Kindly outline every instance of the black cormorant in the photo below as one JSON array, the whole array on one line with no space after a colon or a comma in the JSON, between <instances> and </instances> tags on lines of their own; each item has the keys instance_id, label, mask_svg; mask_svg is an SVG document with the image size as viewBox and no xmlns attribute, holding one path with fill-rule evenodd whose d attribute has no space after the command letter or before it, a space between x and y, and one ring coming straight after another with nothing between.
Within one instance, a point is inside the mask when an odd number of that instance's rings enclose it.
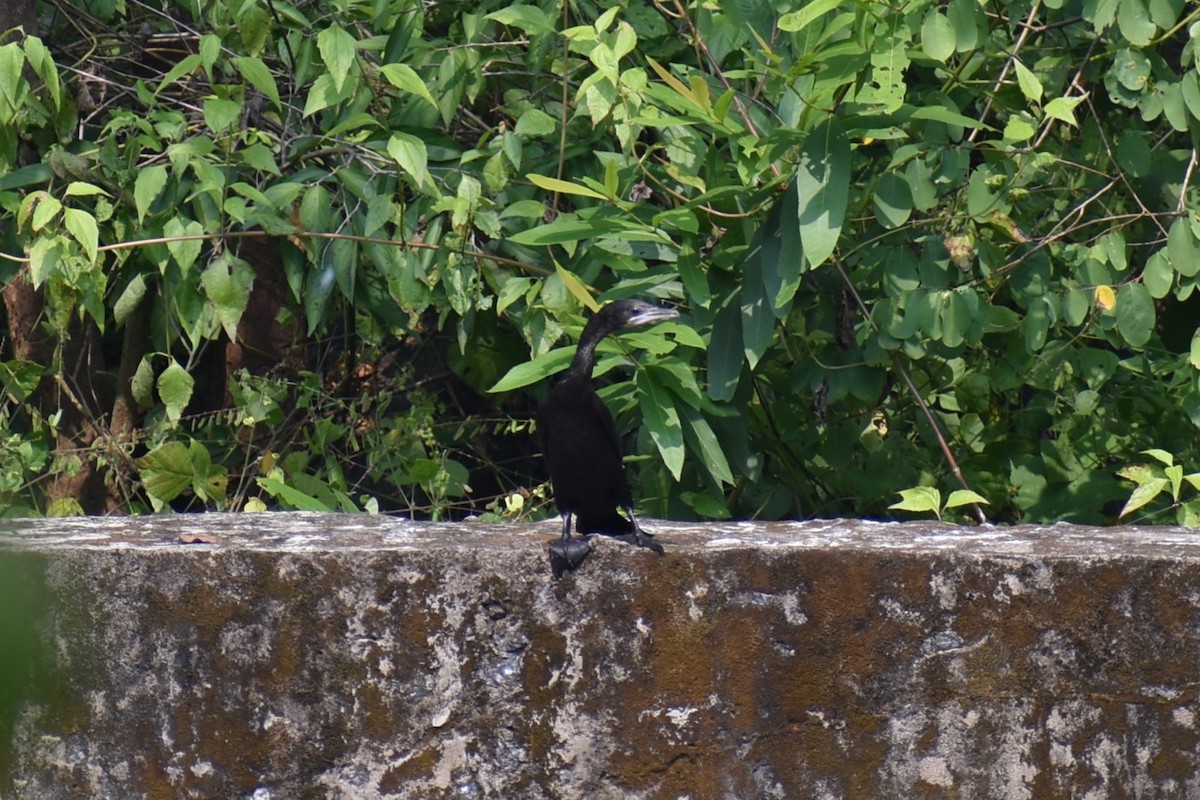
<instances>
[{"instance_id":1,"label":"black cormorant","mask_svg":"<svg viewBox=\"0 0 1200 800\"><path fill-rule=\"evenodd\" d=\"M571 365L548 393L537 414L537 434L549 471L557 507L563 518L562 536L550 545L550 557L554 577L579 566L591 549L586 538L571 538L572 514L579 534L603 533L660 553L664 550L639 527L632 510L632 496L623 468L620 441L612 415L594 390L591 380L597 344L610 333L679 317L677 311L634 299L626 299L607 304L587 322ZM617 512L617 507L625 511L626 517Z\"/></svg>"}]
</instances>

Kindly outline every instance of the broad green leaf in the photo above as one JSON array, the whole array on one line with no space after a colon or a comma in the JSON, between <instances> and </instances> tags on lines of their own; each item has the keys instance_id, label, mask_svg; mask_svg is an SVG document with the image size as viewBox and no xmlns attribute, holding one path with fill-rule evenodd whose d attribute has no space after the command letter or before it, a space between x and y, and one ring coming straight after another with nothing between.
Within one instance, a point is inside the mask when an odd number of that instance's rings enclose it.
<instances>
[{"instance_id":1,"label":"broad green leaf","mask_svg":"<svg viewBox=\"0 0 1200 800\"><path fill-rule=\"evenodd\" d=\"M1154 499L1167 488L1169 481L1165 478L1156 478L1137 486L1119 514L1122 518L1143 507Z\"/></svg>"},{"instance_id":2,"label":"broad green leaf","mask_svg":"<svg viewBox=\"0 0 1200 800\"><path fill-rule=\"evenodd\" d=\"M200 277L206 294L214 308L217 318L231 341L237 341L237 327L248 304L250 290L254 282L254 272L248 263L231 255L227 250L211 261Z\"/></svg>"},{"instance_id":3,"label":"broad green leaf","mask_svg":"<svg viewBox=\"0 0 1200 800\"><path fill-rule=\"evenodd\" d=\"M151 206L161 193L166 184L167 178L167 171L164 165L152 165L140 171L135 182L134 193L135 205L139 223L143 222Z\"/></svg>"},{"instance_id":4,"label":"broad green leaf","mask_svg":"<svg viewBox=\"0 0 1200 800\"><path fill-rule=\"evenodd\" d=\"M921 46L926 55L938 62L946 62L956 50L956 32L949 19L937 9L931 9L926 15L921 30Z\"/></svg>"},{"instance_id":5,"label":"broad green leaf","mask_svg":"<svg viewBox=\"0 0 1200 800\"><path fill-rule=\"evenodd\" d=\"M1148 455L1161 463L1167 467L1175 466L1174 461L1174 456L1169 452L1159 448L1150 448L1140 451L1141 454Z\"/></svg>"},{"instance_id":6,"label":"broad green leaf","mask_svg":"<svg viewBox=\"0 0 1200 800\"><path fill-rule=\"evenodd\" d=\"M741 328L742 322L739 298L735 296L718 314L714 321L707 356L708 387L707 391L710 398L719 402L730 400L736 391L744 359Z\"/></svg>"},{"instance_id":7,"label":"broad green leaf","mask_svg":"<svg viewBox=\"0 0 1200 800\"><path fill-rule=\"evenodd\" d=\"M1086 94L1074 97L1058 97L1047 103L1044 109L1047 116L1064 122L1078 128L1078 124L1073 110L1086 98Z\"/></svg>"},{"instance_id":8,"label":"broad green leaf","mask_svg":"<svg viewBox=\"0 0 1200 800\"><path fill-rule=\"evenodd\" d=\"M919 513L933 513L940 518L941 500L941 493L934 487L921 486L899 491L902 500L888 506L889 509L907 511Z\"/></svg>"},{"instance_id":9,"label":"broad green leaf","mask_svg":"<svg viewBox=\"0 0 1200 800\"><path fill-rule=\"evenodd\" d=\"M503 25L517 28L530 35L535 35L553 32L556 28L547 15L541 8L531 5L513 5L486 15L485 19L492 19Z\"/></svg>"},{"instance_id":10,"label":"broad green leaf","mask_svg":"<svg viewBox=\"0 0 1200 800\"><path fill-rule=\"evenodd\" d=\"M1167 253L1172 268L1184 277L1193 277L1200 272L1200 245L1191 227L1186 219L1180 218L1173 222L1168 232Z\"/></svg>"},{"instance_id":11,"label":"broad green leaf","mask_svg":"<svg viewBox=\"0 0 1200 800\"><path fill-rule=\"evenodd\" d=\"M988 504L988 500L972 490L959 489L951 492L945 503L945 508L953 508L973 504Z\"/></svg>"},{"instance_id":12,"label":"broad green leaf","mask_svg":"<svg viewBox=\"0 0 1200 800\"><path fill-rule=\"evenodd\" d=\"M165 407L168 418L173 422L178 422L191 398L194 386L194 381L190 374L176 361L172 359L171 363L158 378L156 382L159 396Z\"/></svg>"},{"instance_id":13,"label":"broad green leaf","mask_svg":"<svg viewBox=\"0 0 1200 800\"><path fill-rule=\"evenodd\" d=\"M155 382L153 366L148 355L142 357L130 381L130 387L133 398L140 406L149 407L153 402L153 391Z\"/></svg>"},{"instance_id":14,"label":"broad green leaf","mask_svg":"<svg viewBox=\"0 0 1200 800\"><path fill-rule=\"evenodd\" d=\"M199 54L193 53L183 58L173 67L168 72L163 78L155 90L155 94L159 94L166 88L185 75L189 74L201 65L201 58Z\"/></svg>"},{"instance_id":15,"label":"broad green leaf","mask_svg":"<svg viewBox=\"0 0 1200 800\"><path fill-rule=\"evenodd\" d=\"M317 47L328 71L335 92L341 93L355 60L357 43L353 36L336 24L323 28L317 36Z\"/></svg>"},{"instance_id":16,"label":"broad green leaf","mask_svg":"<svg viewBox=\"0 0 1200 800\"><path fill-rule=\"evenodd\" d=\"M0 384L9 395L13 401L19 404L24 402L36 389L42 378L45 371L43 367L34 362L16 359L8 361L0 361Z\"/></svg>"},{"instance_id":17,"label":"broad green leaf","mask_svg":"<svg viewBox=\"0 0 1200 800\"><path fill-rule=\"evenodd\" d=\"M269 477L257 477L256 482L264 491L293 509L302 511L331 512L338 509L277 479Z\"/></svg>"},{"instance_id":18,"label":"broad green leaf","mask_svg":"<svg viewBox=\"0 0 1200 800\"><path fill-rule=\"evenodd\" d=\"M805 257L811 269L824 263L833 253L839 240L847 206L850 176L850 150L849 143L836 117L830 117L811 131L805 143L797 170L796 185L800 234Z\"/></svg>"},{"instance_id":19,"label":"broad green leaf","mask_svg":"<svg viewBox=\"0 0 1200 800\"><path fill-rule=\"evenodd\" d=\"M102 195L110 198L110 194L100 187L93 184L79 181L72 181L66 188L64 195L68 197L73 196L91 196Z\"/></svg>"},{"instance_id":20,"label":"broad green leaf","mask_svg":"<svg viewBox=\"0 0 1200 800\"><path fill-rule=\"evenodd\" d=\"M665 388L661 386L648 370L638 370L636 381L639 392L639 408L643 416L643 421L665 464L675 480L680 480L685 457L683 434L678 412L670 395Z\"/></svg>"},{"instance_id":21,"label":"broad green leaf","mask_svg":"<svg viewBox=\"0 0 1200 800\"><path fill-rule=\"evenodd\" d=\"M526 176L528 180L536 186L547 191L580 196L602 200L610 199L599 192L584 186L555 178L532 173Z\"/></svg>"},{"instance_id":22,"label":"broad green leaf","mask_svg":"<svg viewBox=\"0 0 1200 800\"><path fill-rule=\"evenodd\" d=\"M530 108L522 113L513 129L518 136L534 138L552 136L557 130L558 120L554 117L538 108Z\"/></svg>"},{"instance_id":23,"label":"broad green leaf","mask_svg":"<svg viewBox=\"0 0 1200 800\"><path fill-rule=\"evenodd\" d=\"M605 235L615 235L626 234L631 236L640 232L631 230L624 222L610 219L582 219L564 214L551 223L519 232L509 237L510 242L525 245L543 245L562 244Z\"/></svg>"},{"instance_id":24,"label":"broad green leaf","mask_svg":"<svg viewBox=\"0 0 1200 800\"><path fill-rule=\"evenodd\" d=\"M136 460L142 484L156 510L160 510L192 486L193 471L190 449L184 443L177 441L170 441L162 444Z\"/></svg>"},{"instance_id":25,"label":"broad green leaf","mask_svg":"<svg viewBox=\"0 0 1200 800\"><path fill-rule=\"evenodd\" d=\"M1150 256L1142 272L1142 280L1151 296L1157 300L1163 299L1170 293L1174 283L1174 273L1166 249L1162 247Z\"/></svg>"},{"instance_id":26,"label":"broad green leaf","mask_svg":"<svg viewBox=\"0 0 1200 800\"><path fill-rule=\"evenodd\" d=\"M64 220L65 226L74 239L82 246L90 263L95 264L97 259L99 240L99 231L95 217L82 209L70 208L64 208Z\"/></svg>"},{"instance_id":27,"label":"broad green leaf","mask_svg":"<svg viewBox=\"0 0 1200 800\"><path fill-rule=\"evenodd\" d=\"M405 64L397 63L392 63L381 66L380 71L393 86L423 99L436 109L438 105L427 86L415 70Z\"/></svg>"},{"instance_id":28,"label":"broad green leaf","mask_svg":"<svg viewBox=\"0 0 1200 800\"><path fill-rule=\"evenodd\" d=\"M913 210L913 199L906 178L894 172L886 172L875 187L874 202L876 218L883 227L891 229L898 228L907 222Z\"/></svg>"},{"instance_id":29,"label":"broad green leaf","mask_svg":"<svg viewBox=\"0 0 1200 800\"><path fill-rule=\"evenodd\" d=\"M781 31L794 32L801 31L813 22L840 5L843 0L812 0L801 9L783 14L778 21L777 26ZM759 34L765 34L769 31L760 31Z\"/></svg>"},{"instance_id":30,"label":"broad green leaf","mask_svg":"<svg viewBox=\"0 0 1200 800\"><path fill-rule=\"evenodd\" d=\"M427 168L428 158L427 148L424 141L408 133L397 131L392 134L387 146L388 152L397 162L402 169L413 179L417 188L421 188L427 184L433 184Z\"/></svg>"},{"instance_id":31,"label":"broad green leaf","mask_svg":"<svg viewBox=\"0 0 1200 800\"><path fill-rule=\"evenodd\" d=\"M163 233L168 238L167 245L168 250L178 265L182 274L186 275L200 254L204 242L194 237L203 234L203 228L199 223L193 220L189 220L184 224L185 218L177 215L172 217L165 223ZM161 266L165 271L165 263Z\"/></svg>"},{"instance_id":32,"label":"broad green leaf","mask_svg":"<svg viewBox=\"0 0 1200 800\"><path fill-rule=\"evenodd\" d=\"M29 249L30 267L30 279L34 288L39 288L58 271L59 262L63 255L66 238L58 236L37 238Z\"/></svg>"},{"instance_id":33,"label":"broad green leaf","mask_svg":"<svg viewBox=\"0 0 1200 800\"><path fill-rule=\"evenodd\" d=\"M700 412L691 406L676 404L677 410L682 412L685 421L683 429L685 438L699 457L701 466L719 483L732 485L735 481L724 452L716 436L708 422Z\"/></svg>"},{"instance_id":34,"label":"broad green leaf","mask_svg":"<svg viewBox=\"0 0 1200 800\"><path fill-rule=\"evenodd\" d=\"M34 195L38 198L29 222L31 229L35 232L41 231L44 227L55 219L62 211L63 207L60 201L44 192L39 192ZM23 226L23 221L19 221L19 226Z\"/></svg>"},{"instance_id":35,"label":"broad green leaf","mask_svg":"<svg viewBox=\"0 0 1200 800\"><path fill-rule=\"evenodd\" d=\"M253 56L240 56L234 59L234 63L239 72L245 80L261 92L277 110L282 108L279 92L273 75L270 70L261 59Z\"/></svg>"},{"instance_id":36,"label":"broad green leaf","mask_svg":"<svg viewBox=\"0 0 1200 800\"><path fill-rule=\"evenodd\" d=\"M1156 319L1154 301L1149 292L1142 284L1130 283L1122 286L1118 292L1116 314L1117 328L1124 340L1132 347L1139 348L1146 344L1152 336Z\"/></svg>"},{"instance_id":37,"label":"broad green leaf","mask_svg":"<svg viewBox=\"0 0 1200 800\"><path fill-rule=\"evenodd\" d=\"M1041 82L1034 73L1030 70L1018 59L1014 61L1014 66L1019 86L1026 99L1036 102L1040 102L1043 94L1043 87Z\"/></svg>"},{"instance_id":38,"label":"broad green leaf","mask_svg":"<svg viewBox=\"0 0 1200 800\"><path fill-rule=\"evenodd\" d=\"M1132 44L1139 47L1144 47L1150 44L1156 32L1156 27L1150 19L1145 0L1120 0L1117 15L1118 26L1123 36Z\"/></svg>"},{"instance_id":39,"label":"broad green leaf","mask_svg":"<svg viewBox=\"0 0 1200 800\"><path fill-rule=\"evenodd\" d=\"M527 362L519 364L510 369L501 379L488 389L489 393L509 392L536 383L561 371L569 365L577 348L568 347L552 350Z\"/></svg>"}]
</instances>

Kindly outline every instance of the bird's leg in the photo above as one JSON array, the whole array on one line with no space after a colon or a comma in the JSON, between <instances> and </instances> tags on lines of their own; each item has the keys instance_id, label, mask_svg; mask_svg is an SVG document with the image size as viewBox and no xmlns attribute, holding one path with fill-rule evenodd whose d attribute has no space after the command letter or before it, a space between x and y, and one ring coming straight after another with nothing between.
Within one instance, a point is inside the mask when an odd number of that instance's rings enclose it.
<instances>
[{"instance_id":1,"label":"bird's leg","mask_svg":"<svg viewBox=\"0 0 1200 800\"><path fill-rule=\"evenodd\" d=\"M643 530L638 523L631 507L627 506L622 507L628 517L634 530L631 533L618 537L621 540L634 545L647 548L656 553L660 554L664 554L664 549L661 545L654 541L651 535Z\"/></svg>"},{"instance_id":2,"label":"bird's leg","mask_svg":"<svg viewBox=\"0 0 1200 800\"><path fill-rule=\"evenodd\" d=\"M571 534L572 513L566 511L563 515L563 528L561 537L557 540L551 542L549 546L550 561L554 578L559 578L566 571L573 570L579 567L592 549L586 538L572 539Z\"/></svg>"}]
</instances>

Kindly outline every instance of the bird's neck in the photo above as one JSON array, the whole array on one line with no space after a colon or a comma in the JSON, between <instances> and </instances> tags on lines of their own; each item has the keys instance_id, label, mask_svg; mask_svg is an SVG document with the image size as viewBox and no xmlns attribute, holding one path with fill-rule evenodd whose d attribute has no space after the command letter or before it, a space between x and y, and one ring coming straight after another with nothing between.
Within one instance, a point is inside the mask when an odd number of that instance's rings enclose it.
<instances>
[{"instance_id":1,"label":"bird's neck","mask_svg":"<svg viewBox=\"0 0 1200 800\"><path fill-rule=\"evenodd\" d=\"M569 370L572 374L579 374L590 377L595 363L595 349L600 339L589 339L586 335L580 341Z\"/></svg>"}]
</instances>

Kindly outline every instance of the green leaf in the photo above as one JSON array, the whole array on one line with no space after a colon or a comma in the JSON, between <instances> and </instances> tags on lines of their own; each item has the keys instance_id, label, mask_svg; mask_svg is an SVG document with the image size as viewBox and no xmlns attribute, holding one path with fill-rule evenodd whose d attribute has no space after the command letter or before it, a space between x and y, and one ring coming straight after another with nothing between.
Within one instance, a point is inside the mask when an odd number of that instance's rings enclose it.
<instances>
[{"instance_id":1,"label":"green leaf","mask_svg":"<svg viewBox=\"0 0 1200 800\"><path fill-rule=\"evenodd\" d=\"M644 422L666 466L676 481L681 478L685 455L682 430L678 412L670 395L652 375L648 370L640 370L637 375L636 383L639 391L639 408L642 413Z\"/></svg>"},{"instance_id":2,"label":"green leaf","mask_svg":"<svg viewBox=\"0 0 1200 800\"><path fill-rule=\"evenodd\" d=\"M1179 218L1173 222L1168 232L1167 253L1172 268L1184 277L1194 277L1200 270L1200 244L1197 240L1190 225L1185 218Z\"/></svg>"},{"instance_id":3,"label":"green leaf","mask_svg":"<svg viewBox=\"0 0 1200 800\"><path fill-rule=\"evenodd\" d=\"M387 146L388 152L405 172L414 180L418 189L428 184L432 185L432 180L427 169L428 157L427 149L424 141L410 134L402 132L394 132L390 138Z\"/></svg>"},{"instance_id":4,"label":"green leaf","mask_svg":"<svg viewBox=\"0 0 1200 800\"><path fill-rule=\"evenodd\" d=\"M898 228L907 222L913 210L913 198L906 179L895 172L888 172L883 175L875 188L874 201L876 217L883 227L891 229Z\"/></svg>"},{"instance_id":5,"label":"green leaf","mask_svg":"<svg viewBox=\"0 0 1200 800\"><path fill-rule=\"evenodd\" d=\"M1161 248L1149 257L1142 273L1142 280L1151 296L1157 300L1165 298L1170 293L1174 283L1174 273L1166 249Z\"/></svg>"},{"instance_id":6,"label":"green leaf","mask_svg":"<svg viewBox=\"0 0 1200 800\"><path fill-rule=\"evenodd\" d=\"M153 367L149 355L142 357L130 381L130 387L133 398L141 407L150 407L153 402L153 392L155 380Z\"/></svg>"},{"instance_id":7,"label":"green leaf","mask_svg":"<svg viewBox=\"0 0 1200 800\"><path fill-rule=\"evenodd\" d=\"M1133 283L1122 285L1117 294L1116 318L1118 331L1130 346L1140 348L1148 342L1153 334L1156 317L1154 301L1146 287L1141 284Z\"/></svg>"},{"instance_id":8,"label":"green leaf","mask_svg":"<svg viewBox=\"0 0 1200 800\"><path fill-rule=\"evenodd\" d=\"M277 479L269 477L257 477L256 483L273 497L281 501L292 509L304 511L326 512L337 511L334 507Z\"/></svg>"},{"instance_id":9,"label":"green leaf","mask_svg":"<svg viewBox=\"0 0 1200 800\"><path fill-rule=\"evenodd\" d=\"M948 509L973 504L988 504L986 498L971 490L960 489L951 492L946 501L944 507Z\"/></svg>"},{"instance_id":10,"label":"green leaf","mask_svg":"<svg viewBox=\"0 0 1200 800\"><path fill-rule=\"evenodd\" d=\"M778 21L777 26L781 31L794 32L801 31L813 22L839 6L842 0L812 0L801 9L783 14ZM757 31L761 35L766 35L769 31Z\"/></svg>"},{"instance_id":11,"label":"green leaf","mask_svg":"<svg viewBox=\"0 0 1200 800\"><path fill-rule=\"evenodd\" d=\"M610 219L580 219L572 215L563 214L553 222L513 234L509 237L509 241L517 244L538 246L568 243L604 235L611 235L630 232L629 228L622 222Z\"/></svg>"},{"instance_id":12,"label":"green leaf","mask_svg":"<svg viewBox=\"0 0 1200 800\"><path fill-rule=\"evenodd\" d=\"M537 6L525 5L514 5L485 15L485 19L495 20L503 25L517 28L530 35L546 34L554 31L555 27L545 12Z\"/></svg>"},{"instance_id":13,"label":"green leaf","mask_svg":"<svg viewBox=\"0 0 1200 800\"><path fill-rule=\"evenodd\" d=\"M718 402L731 400L739 382L744 355L742 344L742 321L739 298L735 296L718 314L714 322L707 355L708 379L707 391L710 398Z\"/></svg>"},{"instance_id":14,"label":"green leaf","mask_svg":"<svg viewBox=\"0 0 1200 800\"><path fill-rule=\"evenodd\" d=\"M1150 456L1167 467L1174 466L1174 456L1169 452L1159 448L1150 448L1140 451L1142 454Z\"/></svg>"},{"instance_id":15,"label":"green leaf","mask_svg":"<svg viewBox=\"0 0 1200 800\"><path fill-rule=\"evenodd\" d=\"M335 92L341 93L355 60L357 43L353 36L337 25L331 25L320 31L317 37L318 50L327 69Z\"/></svg>"},{"instance_id":16,"label":"green leaf","mask_svg":"<svg viewBox=\"0 0 1200 800\"><path fill-rule=\"evenodd\" d=\"M134 188L134 199L139 223L143 222L146 214L153 203L161 193L167 181L167 171L164 165L152 165L139 171Z\"/></svg>"},{"instance_id":17,"label":"green leaf","mask_svg":"<svg viewBox=\"0 0 1200 800\"><path fill-rule=\"evenodd\" d=\"M590 291L578 276L566 269L556 262L555 266L557 275L567 290L586 307L593 312L598 311L600 307Z\"/></svg>"},{"instance_id":18,"label":"green leaf","mask_svg":"<svg viewBox=\"0 0 1200 800\"><path fill-rule=\"evenodd\" d=\"M168 418L173 422L178 422L191 398L194 386L194 380L178 362L172 359L170 364L158 378L156 383L159 396L165 406Z\"/></svg>"},{"instance_id":19,"label":"green leaf","mask_svg":"<svg viewBox=\"0 0 1200 800\"><path fill-rule=\"evenodd\" d=\"M956 49L956 31L948 18L938 10L932 8L926 15L921 30L921 46L926 55L938 62L946 62Z\"/></svg>"},{"instance_id":20,"label":"green leaf","mask_svg":"<svg viewBox=\"0 0 1200 800\"><path fill-rule=\"evenodd\" d=\"M555 178L532 173L526 176L531 183L547 191L586 197L601 200L608 200L609 198L599 192L584 186Z\"/></svg>"},{"instance_id":21,"label":"green leaf","mask_svg":"<svg viewBox=\"0 0 1200 800\"><path fill-rule=\"evenodd\" d=\"M1123 36L1131 43L1139 47L1149 46L1156 32L1156 27L1150 19L1146 5L1145 0L1120 0L1117 15L1118 26Z\"/></svg>"},{"instance_id":22,"label":"green leaf","mask_svg":"<svg viewBox=\"0 0 1200 800\"><path fill-rule=\"evenodd\" d=\"M1047 103L1044 109L1047 116L1077 127L1078 123L1074 114L1074 109L1085 99L1085 95L1074 97L1058 97Z\"/></svg>"},{"instance_id":23,"label":"green leaf","mask_svg":"<svg viewBox=\"0 0 1200 800\"><path fill-rule=\"evenodd\" d=\"M490 393L509 392L539 382L565 369L571 362L576 348L567 347L552 350L527 362L512 367L503 377L487 390Z\"/></svg>"},{"instance_id":24,"label":"green leaf","mask_svg":"<svg viewBox=\"0 0 1200 800\"><path fill-rule=\"evenodd\" d=\"M199 54L193 53L183 58L173 67L168 72L163 78L155 90L156 95L160 93L165 89L182 77L189 74L201 65L201 58Z\"/></svg>"},{"instance_id":25,"label":"green leaf","mask_svg":"<svg viewBox=\"0 0 1200 800\"><path fill-rule=\"evenodd\" d=\"M934 487L920 486L915 488L905 489L900 491L901 500L889 506L888 509L907 511L919 513L927 513L932 512L940 518L941 500L940 492Z\"/></svg>"},{"instance_id":26,"label":"green leaf","mask_svg":"<svg viewBox=\"0 0 1200 800\"><path fill-rule=\"evenodd\" d=\"M190 450L183 442L169 440L135 461L138 467L143 487L149 496L156 511L160 510L191 487L194 473Z\"/></svg>"},{"instance_id":27,"label":"green leaf","mask_svg":"<svg viewBox=\"0 0 1200 800\"><path fill-rule=\"evenodd\" d=\"M1167 488L1169 481L1165 478L1155 478L1137 486L1119 514L1122 518L1143 507L1154 499Z\"/></svg>"},{"instance_id":28,"label":"green leaf","mask_svg":"<svg viewBox=\"0 0 1200 800\"><path fill-rule=\"evenodd\" d=\"M74 208L64 208L64 220L65 226L74 239L82 246L90 263L95 265L97 258L99 241L99 231L95 217L83 210Z\"/></svg>"},{"instance_id":29,"label":"green leaf","mask_svg":"<svg viewBox=\"0 0 1200 800\"><path fill-rule=\"evenodd\" d=\"M392 85L401 90L418 96L437 109L438 105L427 86L415 70L407 65L399 63L391 63L381 67L380 72Z\"/></svg>"},{"instance_id":30,"label":"green leaf","mask_svg":"<svg viewBox=\"0 0 1200 800\"><path fill-rule=\"evenodd\" d=\"M231 341L237 341L237 327L248 304L250 290L254 282L255 273L248 263L231 255L227 250L213 259L200 276L205 292L216 313L217 318Z\"/></svg>"},{"instance_id":31,"label":"green leaf","mask_svg":"<svg viewBox=\"0 0 1200 800\"><path fill-rule=\"evenodd\" d=\"M701 465L718 483L733 485L734 478L725 454L714 432L708 422L700 412L690 405L677 405L677 410L682 411L685 422L683 429L685 438L698 456Z\"/></svg>"},{"instance_id":32,"label":"green leaf","mask_svg":"<svg viewBox=\"0 0 1200 800\"><path fill-rule=\"evenodd\" d=\"M536 138L552 136L557 130L558 120L554 117L538 108L530 108L522 113L513 129L518 136Z\"/></svg>"},{"instance_id":33,"label":"green leaf","mask_svg":"<svg viewBox=\"0 0 1200 800\"><path fill-rule=\"evenodd\" d=\"M19 404L24 402L36 389L44 373L44 368L35 362L19 360L0 361L0 384L13 400Z\"/></svg>"},{"instance_id":34,"label":"green leaf","mask_svg":"<svg viewBox=\"0 0 1200 800\"><path fill-rule=\"evenodd\" d=\"M234 59L234 64L244 79L267 97L275 108L281 110L282 106L277 85L271 71L261 59L253 56L239 56Z\"/></svg>"},{"instance_id":35,"label":"green leaf","mask_svg":"<svg viewBox=\"0 0 1200 800\"><path fill-rule=\"evenodd\" d=\"M66 188L64 195L68 197L75 196L91 196L102 195L110 198L110 194L100 187L93 184L79 181L72 181Z\"/></svg>"},{"instance_id":36,"label":"green leaf","mask_svg":"<svg viewBox=\"0 0 1200 800\"><path fill-rule=\"evenodd\" d=\"M1041 82L1034 73L1030 70L1018 59L1014 61L1014 65L1019 87L1026 99L1036 102L1040 102L1043 94L1043 87Z\"/></svg>"},{"instance_id":37,"label":"green leaf","mask_svg":"<svg viewBox=\"0 0 1200 800\"><path fill-rule=\"evenodd\" d=\"M200 254L203 243L200 239L185 238L177 238L197 236L203 234L203 228L199 223L193 220L187 220L186 227L181 216L173 216L165 223L163 233L168 238L167 245L168 250L178 265L182 274L186 275Z\"/></svg>"},{"instance_id":38,"label":"green leaf","mask_svg":"<svg viewBox=\"0 0 1200 800\"><path fill-rule=\"evenodd\" d=\"M849 143L836 117L829 117L809 133L797 168L796 189L798 196L798 217L803 251L811 269L825 262L833 253L839 240L847 206L850 176L850 150Z\"/></svg>"}]
</instances>

